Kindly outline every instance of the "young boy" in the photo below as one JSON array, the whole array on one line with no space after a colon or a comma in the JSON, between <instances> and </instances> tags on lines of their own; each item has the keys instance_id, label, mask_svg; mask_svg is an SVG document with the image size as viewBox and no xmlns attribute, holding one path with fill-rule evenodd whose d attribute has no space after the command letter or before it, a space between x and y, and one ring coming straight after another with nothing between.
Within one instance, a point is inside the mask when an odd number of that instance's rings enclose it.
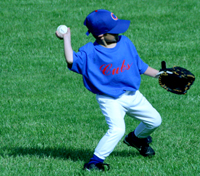
<instances>
[{"instance_id":1,"label":"young boy","mask_svg":"<svg viewBox=\"0 0 200 176\"><path fill-rule=\"evenodd\" d=\"M109 165L103 163L105 158L109 156L125 133L125 127L124 116L126 114L140 121L141 121L134 131L125 136L124 143L135 148L144 156L151 156L156 154L149 144L151 140L150 134L161 124L161 118L159 114L139 91L139 88L141 80L141 73L155 78L159 71L150 67L140 59L135 47L131 41L125 36L117 34L124 33L129 27L131 21L118 19L114 14L106 10L101 9L91 12L85 19L84 24L88 29L87 36L90 32L95 37L96 41L93 43L88 43L79 49L77 53L72 50L71 43L71 37L70 28L68 28L68 32L62 35L56 32L57 37L64 39L64 49L66 61L70 70L80 74L82 74L85 87L96 95L97 102L98 102L109 128L107 132L100 141L96 148L93 156L88 163L84 164L84 169L89 170L104 170L104 165L107 165L109 170Z\"/></svg>"}]
</instances>

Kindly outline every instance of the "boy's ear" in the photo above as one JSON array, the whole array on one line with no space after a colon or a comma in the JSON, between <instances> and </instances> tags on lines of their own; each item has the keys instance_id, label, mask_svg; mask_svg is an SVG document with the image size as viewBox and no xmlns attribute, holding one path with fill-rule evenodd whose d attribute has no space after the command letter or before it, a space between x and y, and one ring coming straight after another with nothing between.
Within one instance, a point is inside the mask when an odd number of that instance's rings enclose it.
<instances>
[{"instance_id":1,"label":"boy's ear","mask_svg":"<svg viewBox=\"0 0 200 176\"><path fill-rule=\"evenodd\" d=\"M102 39L103 36L104 38L104 34L100 34L102 35L98 35L98 38Z\"/></svg>"}]
</instances>

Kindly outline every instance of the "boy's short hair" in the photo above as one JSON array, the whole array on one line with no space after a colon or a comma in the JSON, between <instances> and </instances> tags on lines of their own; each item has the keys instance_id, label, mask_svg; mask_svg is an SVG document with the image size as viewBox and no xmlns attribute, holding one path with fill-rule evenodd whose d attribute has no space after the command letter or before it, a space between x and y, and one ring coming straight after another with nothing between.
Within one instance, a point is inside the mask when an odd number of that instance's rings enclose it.
<instances>
[{"instance_id":1,"label":"boy's short hair","mask_svg":"<svg viewBox=\"0 0 200 176\"><path fill-rule=\"evenodd\" d=\"M124 20L120 19L111 12L107 10L101 9L91 12L88 16L87 16L84 22L84 25L88 28L88 32L86 33L88 36L91 32L93 35L94 36L99 36L99 35L108 33L112 34L116 34L123 33L128 30L130 23L130 21L128 20Z\"/></svg>"}]
</instances>

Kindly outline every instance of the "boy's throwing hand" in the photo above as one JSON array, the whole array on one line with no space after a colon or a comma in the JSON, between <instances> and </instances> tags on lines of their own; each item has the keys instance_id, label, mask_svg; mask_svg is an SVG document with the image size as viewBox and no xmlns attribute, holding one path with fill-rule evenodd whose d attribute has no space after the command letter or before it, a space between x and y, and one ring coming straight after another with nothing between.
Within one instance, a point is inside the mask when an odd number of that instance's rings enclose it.
<instances>
[{"instance_id":1,"label":"boy's throwing hand","mask_svg":"<svg viewBox=\"0 0 200 176\"><path fill-rule=\"evenodd\" d=\"M67 32L63 34L62 34L57 31L56 30L55 34L59 39L63 39L65 35L66 35L71 38L71 35L70 28L68 28Z\"/></svg>"}]
</instances>

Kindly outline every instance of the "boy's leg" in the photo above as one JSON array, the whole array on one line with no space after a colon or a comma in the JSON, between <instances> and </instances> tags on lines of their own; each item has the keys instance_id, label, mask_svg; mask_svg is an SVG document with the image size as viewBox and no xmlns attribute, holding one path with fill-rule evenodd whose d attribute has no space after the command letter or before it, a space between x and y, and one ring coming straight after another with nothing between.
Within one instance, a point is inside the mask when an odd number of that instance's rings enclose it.
<instances>
[{"instance_id":1,"label":"boy's leg","mask_svg":"<svg viewBox=\"0 0 200 176\"><path fill-rule=\"evenodd\" d=\"M139 138L145 138L149 136L156 128L160 126L162 120L160 115L156 110L148 101L139 91L136 91L135 97L134 97L132 105L127 113L129 115L132 117L136 118L138 120L142 122L137 126L137 127L134 132L135 136Z\"/></svg>"},{"instance_id":2,"label":"boy's leg","mask_svg":"<svg viewBox=\"0 0 200 176\"><path fill-rule=\"evenodd\" d=\"M90 159L89 163L84 164L84 169L91 170L104 170L104 165L106 165L108 170L109 170L109 165L104 163L103 163L106 157L109 156L119 141L123 136L125 132L125 121L124 123L125 110L120 104L118 100L119 99L114 99L110 97L101 95L97 95L97 100L99 104L103 114L109 127L108 131L107 132L99 142L96 148L93 157Z\"/></svg>"},{"instance_id":3,"label":"boy's leg","mask_svg":"<svg viewBox=\"0 0 200 176\"><path fill-rule=\"evenodd\" d=\"M117 99L114 99L110 97L99 95L97 95L97 100L99 104L103 114L109 127L109 128L107 132L100 141L97 146L94 153L96 156L104 160L107 156L109 156L112 151L113 151L115 147L123 136L125 132L125 121L124 123L125 110L120 104Z\"/></svg>"},{"instance_id":4,"label":"boy's leg","mask_svg":"<svg viewBox=\"0 0 200 176\"><path fill-rule=\"evenodd\" d=\"M125 137L124 141L127 145L135 147L140 153L141 155L146 156L150 156L155 154L154 150L150 147L147 138L161 123L161 118L159 114L139 91L136 91L135 95L132 98L131 106L127 113L129 115L137 119L141 122L134 131L130 133Z\"/></svg>"}]
</instances>

